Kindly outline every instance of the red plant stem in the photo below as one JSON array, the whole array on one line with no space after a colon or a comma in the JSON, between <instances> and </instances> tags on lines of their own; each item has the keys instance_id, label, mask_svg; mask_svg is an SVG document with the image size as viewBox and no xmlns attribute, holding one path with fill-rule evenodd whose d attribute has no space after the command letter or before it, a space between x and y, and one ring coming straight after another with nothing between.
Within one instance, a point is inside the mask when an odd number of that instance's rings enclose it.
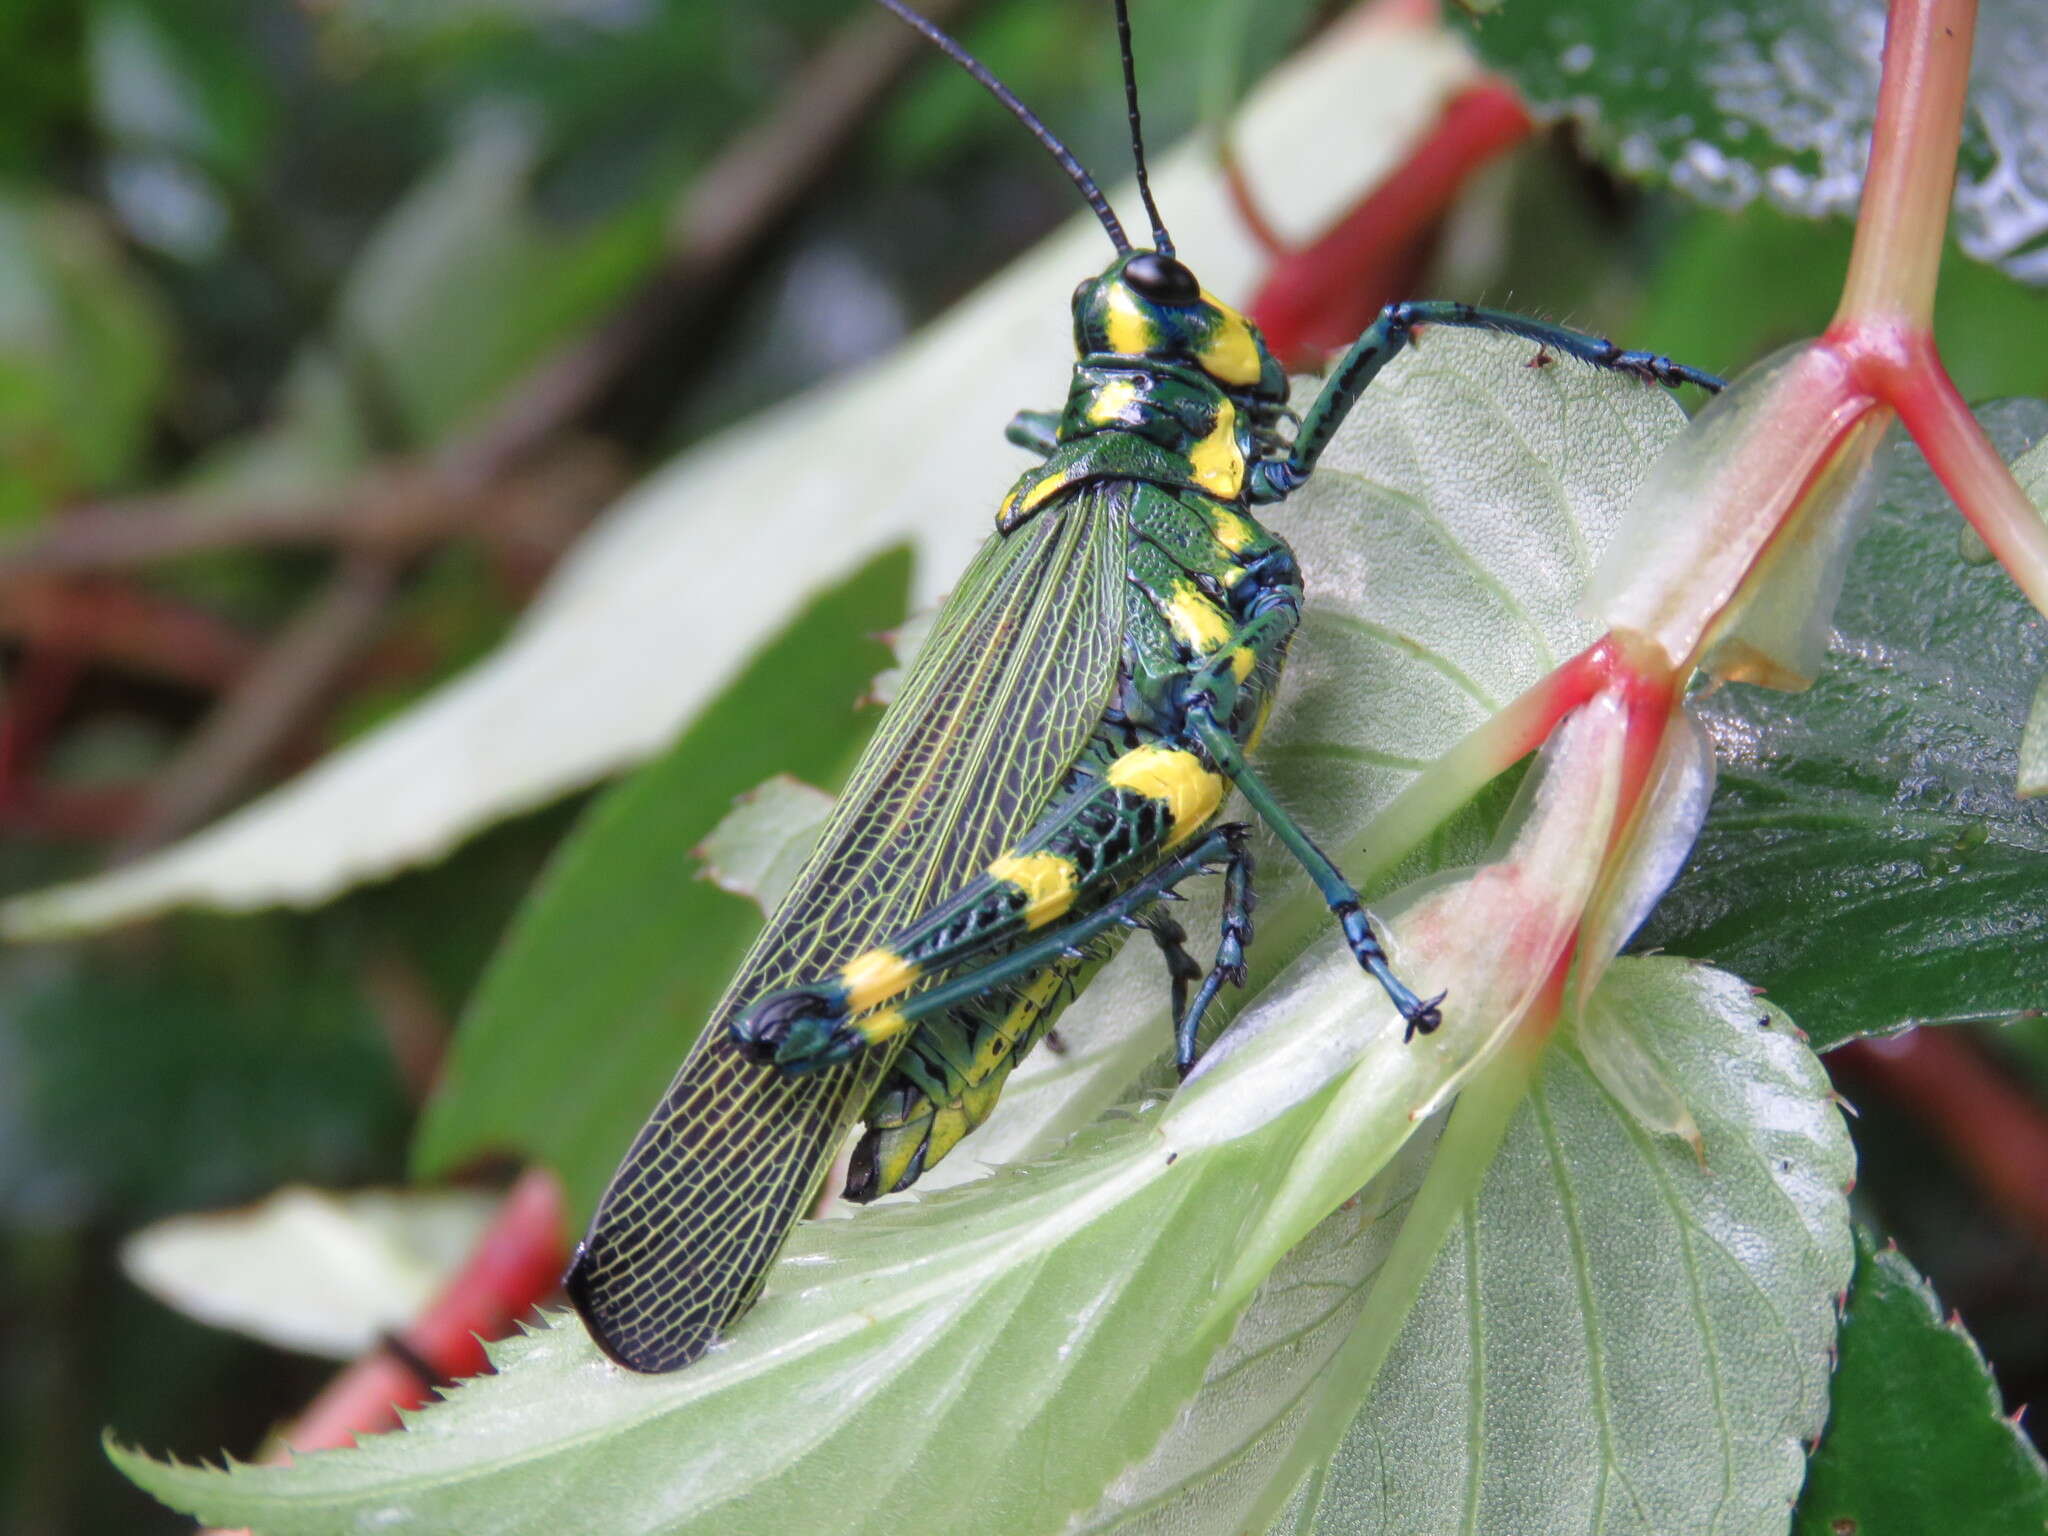
<instances>
[{"instance_id":1,"label":"red plant stem","mask_svg":"<svg viewBox=\"0 0 2048 1536\"><path fill-rule=\"evenodd\" d=\"M1856 236L1837 318L1888 319L1922 327L1930 324L1961 135L1976 14L1976 0L1891 0L1870 161L1858 214Z\"/></svg>"},{"instance_id":2,"label":"red plant stem","mask_svg":"<svg viewBox=\"0 0 2048 1536\"><path fill-rule=\"evenodd\" d=\"M520 1177L462 1268L404 1334L403 1344L445 1380L475 1375L487 1365L482 1340L496 1338L555 1288L566 1262L566 1205L559 1181L547 1170L533 1167ZM396 1427L398 1411L425 1403L430 1389L409 1364L392 1351L380 1347L343 1371L279 1437L293 1451L307 1451L351 1444L356 1436Z\"/></svg>"},{"instance_id":3,"label":"red plant stem","mask_svg":"<svg viewBox=\"0 0 2048 1536\"><path fill-rule=\"evenodd\" d=\"M1977 0L1892 0L1872 148L1850 264L1837 314L1823 342L1844 357L1856 384L1895 409L1965 516L2037 609L2048 615L2048 530L1959 395L1941 362L1930 327L1967 94Z\"/></svg>"},{"instance_id":4,"label":"red plant stem","mask_svg":"<svg viewBox=\"0 0 2048 1536\"><path fill-rule=\"evenodd\" d=\"M0 803L18 802L28 796L27 783L58 720L62 717L83 667L81 659L66 648L38 647L29 649L17 669L4 703L0 703Z\"/></svg>"},{"instance_id":5,"label":"red plant stem","mask_svg":"<svg viewBox=\"0 0 2048 1536\"><path fill-rule=\"evenodd\" d=\"M1824 340L1847 358L1856 383L1896 410L1930 465L1975 530L2040 613L2048 614L2048 523L2031 504L1954 385L1941 360L1931 332L1925 326L1851 319L1837 322Z\"/></svg>"},{"instance_id":6,"label":"red plant stem","mask_svg":"<svg viewBox=\"0 0 2048 1536\"><path fill-rule=\"evenodd\" d=\"M1951 1028L1921 1028L1888 1039L1855 1041L1830 1054L1829 1065L1857 1085L1870 1085L1932 1133L2001 1210L2048 1250L2048 1118L2030 1095L2003 1076L1974 1043Z\"/></svg>"},{"instance_id":7,"label":"red plant stem","mask_svg":"<svg viewBox=\"0 0 2048 1536\"><path fill-rule=\"evenodd\" d=\"M145 780L91 787L56 786L43 782L13 784L0 791L0 833L39 841L101 843L115 841L130 834L147 804L148 786Z\"/></svg>"},{"instance_id":8,"label":"red plant stem","mask_svg":"<svg viewBox=\"0 0 2048 1536\"><path fill-rule=\"evenodd\" d=\"M1426 243L1448 208L1478 170L1527 137L1533 124L1516 94L1504 82L1488 77L1447 102L1438 120L1402 163L1334 226L1311 245L1294 252L1281 251L1240 185L1232 190L1255 235L1275 254L1274 264L1248 309L1275 353L1290 364L1313 360L1316 353L1352 342L1387 302L1408 297Z\"/></svg>"},{"instance_id":9,"label":"red plant stem","mask_svg":"<svg viewBox=\"0 0 2048 1536\"><path fill-rule=\"evenodd\" d=\"M155 594L134 583L103 578L25 577L0 585L0 633L33 646L48 646L85 658L109 662L133 672L165 678L211 692L230 686L251 664L259 651L255 643L227 622L200 608Z\"/></svg>"}]
</instances>

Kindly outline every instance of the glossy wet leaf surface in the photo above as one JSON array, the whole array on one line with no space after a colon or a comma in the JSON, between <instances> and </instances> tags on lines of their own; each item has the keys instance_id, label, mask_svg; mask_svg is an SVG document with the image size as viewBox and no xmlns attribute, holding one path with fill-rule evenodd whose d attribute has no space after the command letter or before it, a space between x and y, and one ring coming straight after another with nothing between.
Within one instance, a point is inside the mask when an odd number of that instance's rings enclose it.
<instances>
[{"instance_id":1,"label":"glossy wet leaf surface","mask_svg":"<svg viewBox=\"0 0 2048 1536\"><path fill-rule=\"evenodd\" d=\"M1663 179L1701 202L1730 209L1761 199L1808 216L1851 212L1858 197L1874 111L1885 9L1880 0L1587 0L1564 4L1499 0L1478 7L1470 35L1483 56L1512 75L1540 110L1571 116L1613 165L1631 177ZM1979 18L1956 210L1958 239L1966 251L2032 283L2048 280L2048 30L2048 12L2030 0L1985 0Z\"/></svg>"}]
</instances>

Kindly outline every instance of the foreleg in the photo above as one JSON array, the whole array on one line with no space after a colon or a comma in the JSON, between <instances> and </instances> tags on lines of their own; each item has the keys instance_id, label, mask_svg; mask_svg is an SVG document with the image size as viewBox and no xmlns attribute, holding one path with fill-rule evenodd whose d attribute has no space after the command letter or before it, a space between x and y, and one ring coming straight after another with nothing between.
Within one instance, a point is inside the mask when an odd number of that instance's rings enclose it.
<instances>
[{"instance_id":1,"label":"foreleg","mask_svg":"<svg viewBox=\"0 0 2048 1536\"><path fill-rule=\"evenodd\" d=\"M1308 479L1328 443L1378 372L1404 348L1414 345L1418 328L1429 325L1477 329L1517 336L1597 366L1672 387L1688 383L1716 393L1724 386L1721 379L1658 354L1622 348L1607 338L1506 312L1449 301L1389 303L1337 366L1307 413L1288 457L1255 464L1249 484L1250 499L1260 503L1282 500Z\"/></svg>"}]
</instances>

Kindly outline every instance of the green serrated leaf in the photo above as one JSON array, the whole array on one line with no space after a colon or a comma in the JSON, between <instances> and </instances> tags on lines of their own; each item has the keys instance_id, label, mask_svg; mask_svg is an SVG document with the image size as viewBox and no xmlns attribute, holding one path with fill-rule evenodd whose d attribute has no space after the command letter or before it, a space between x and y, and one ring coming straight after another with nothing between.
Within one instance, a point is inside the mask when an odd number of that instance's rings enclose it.
<instances>
[{"instance_id":1,"label":"green serrated leaf","mask_svg":"<svg viewBox=\"0 0 2048 1536\"><path fill-rule=\"evenodd\" d=\"M887 554L819 602L758 658L675 746L595 805L558 854L537 896L521 914L477 992L416 1135L413 1162L419 1175L432 1178L486 1152L512 1150L547 1163L565 1179L574 1211L590 1210L629 1138L682 1057L759 923L759 912L701 879L695 849L740 794L779 770L834 783L874 721L851 707L874 671L881 649L865 639L901 616L908 573L906 558Z\"/></svg>"},{"instance_id":2,"label":"green serrated leaf","mask_svg":"<svg viewBox=\"0 0 2048 1536\"><path fill-rule=\"evenodd\" d=\"M2003 1412L1996 1383L1974 1341L1903 1255L1858 1229L1855 1272L1843 1318L1828 1429L1812 1459L1795 1520L1796 1536L1916 1536L1935 1531L1968 1531L1973 1536L2035 1536L2048 1526L2048 1467L2019 1426Z\"/></svg>"},{"instance_id":3,"label":"green serrated leaf","mask_svg":"<svg viewBox=\"0 0 2048 1536\"><path fill-rule=\"evenodd\" d=\"M1646 1134L1570 1044L1555 1051L1429 1277L1370 1398L1329 1461L1317 1457L1280 1530L1367 1533L1770 1530L1793 1495L1825 1413L1834 1299L1851 1268L1845 1189L1853 1155L1824 1073L1782 1013L1758 1007L1739 980L1682 960L1622 960L1595 994L1692 1107L1704 1136L1704 1161L1679 1140ZM1322 1225L1275 1270L1210 1368L1204 1388L1145 1462L1120 1478L1083 1528L1091 1531L1225 1533L1242 1530L1257 1499L1297 1487L1301 1445L1365 1388L1325 1369L1351 1339L1422 1177L1424 1158L1413 1144L1398 1162Z\"/></svg>"},{"instance_id":4,"label":"green serrated leaf","mask_svg":"<svg viewBox=\"0 0 2048 1536\"><path fill-rule=\"evenodd\" d=\"M122 1458L150 1490L221 1519L288 1533L358 1523L373 1512L384 1529L589 1528L617 1531L896 1530L906 1489L948 1511L952 1528L966 1533L1056 1529L1164 1431L1266 1271L1362 1179L1383 1166L1472 1060L1516 1015L1474 1005L1411 1047L1396 1015L1339 945L1308 955L1177 1096L1110 1120L1062 1156L954 1191L803 1229L747 1325L692 1370L637 1378L604 1362L573 1318L501 1351L499 1375L475 1379L400 1435L226 1478ZM1477 926L1500 890L1525 890L1549 865L1524 846L1563 848L1570 863L1587 841L1586 814L1613 815L1620 737L1594 713L1564 736L1598 746L1605 770L1553 778L1515 845L1516 878L1447 887L1406 931L1420 963L1456 964L1469 998L1489 997L1490 976L1515 980L1522 919Z\"/></svg>"},{"instance_id":5,"label":"green serrated leaf","mask_svg":"<svg viewBox=\"0 0 2048 1536\"><path fill-rule=\"evenodd\" d=\"M1576 0L1564 4L1506 0L1469 25L1473 41L1487 61L1511 74L1538 109L1574 117L1592 144L1627 176L1662 178L1689 196L1721 208L1739 208L1767 193L1773 205L1809 216L1852 211L1859 193L1874 112L1886 7L1881 0ZM2048 225L2048 171L2034 152L2048 126L2048 13L2030 0L1987 0L1979 14L1956 208L1956 237L1968 253L2033 283L2048 277L2041 233Z\"/></svg>"},{"instance_id":6,"label":"green serrated leaf","mask_svg":"<svg viewBox=\"0 0 2048 1536\"><path fill-rule=\"evenodd\" d=\"M1964 557L1953 508L1915 449L1901 440L1865 536L1853 556L1825 670L1812 690L1794 697L1734 684L1696 704L1720 754L1719 790L1694 859L1641 934L1640 944L1702 956L1746 976L1806 1023L1820 1048L1921 1022L2018 1012L2048 995L2048 912L2040 898L2048 870L2048 804L2014 798L2021 721L2048 658L2048 629L1999 567ZM2048 406L2011 401L1984 412L1986 426L2008 451L2048 430Z\"/></svg>"}]
</instances>

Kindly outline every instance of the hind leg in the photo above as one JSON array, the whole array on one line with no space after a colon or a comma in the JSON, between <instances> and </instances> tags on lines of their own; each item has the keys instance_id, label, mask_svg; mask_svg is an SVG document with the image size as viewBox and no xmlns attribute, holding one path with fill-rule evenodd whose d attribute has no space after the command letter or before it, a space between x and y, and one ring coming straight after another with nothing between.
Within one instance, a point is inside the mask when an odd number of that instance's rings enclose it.
<instances>
[{"instance_id":1,"label":"hind leg","mask_svg":"<svg viewBox=\"0 0 2048 1536\"><path fill-rule=\"evenodd\" d=\"M1248 846L1240 846L1225 871L1219 945L1214 963L1190 1006L1184 1009L1176 996L1175 1060L1178 1073L1184 1080L1195 1064L1199 1030L1203 1017L1225 981L1240 987L1246 982L1246 949L1253 935L1251 914L1254 903L1253 859Z\"/></svg>"}]
</instances>

